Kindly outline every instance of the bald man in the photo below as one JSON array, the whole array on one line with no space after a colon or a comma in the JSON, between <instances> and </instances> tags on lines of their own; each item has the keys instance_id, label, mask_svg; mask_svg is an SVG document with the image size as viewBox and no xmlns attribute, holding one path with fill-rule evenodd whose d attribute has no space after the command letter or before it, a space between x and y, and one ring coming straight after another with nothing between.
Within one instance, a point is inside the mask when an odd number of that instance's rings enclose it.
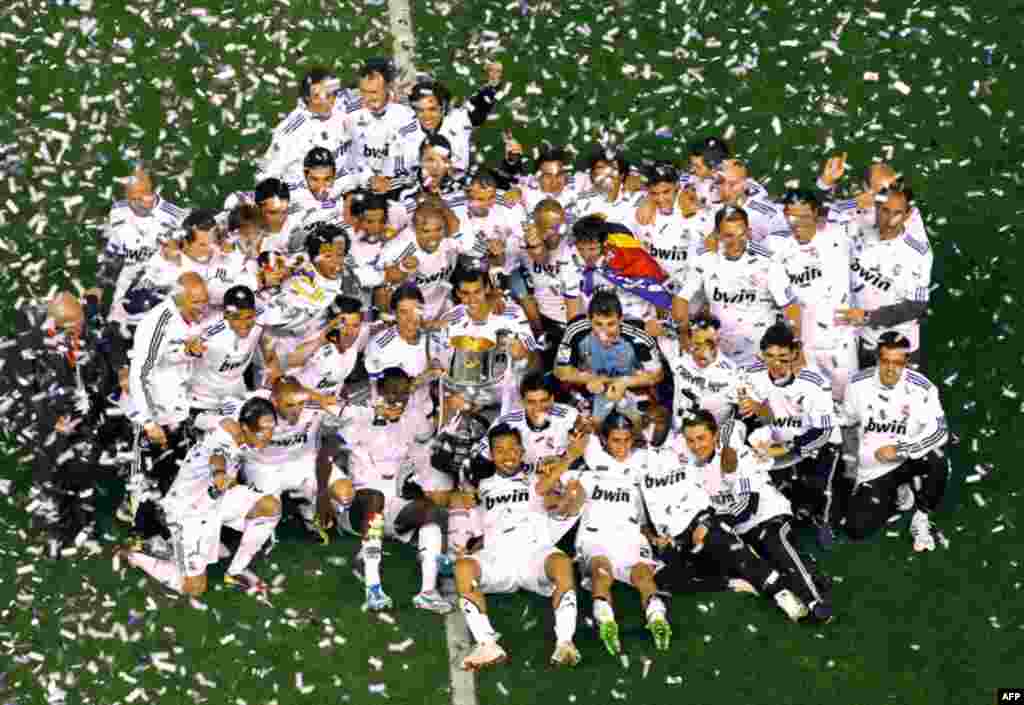
<instances>
[{"instance_id":1,"label":"bald man","mask_svg":"<svg viewBox=\"0 0 1024 705\"><path fill-rule=\"evenodd\" d=\"M103 236L106 242L97 265L97 287L89 291L102 300L105 292L114 291L113 302L121 301L129 286L144 264L158 251L160 242L168 237L181 226L188 211L159 198L151 175L143 165L137 165L131 176L124 181L125 198L114 203ZM119 305L112 304L109 317L115 322L123 321L125 314Z\"/></svg>"},{"instance_id":2,"label":"bald man","mask_svg":"<svg viewBox=\"0 0 1024 705\"><path fill-rule=\"evenodd\" d=\"M25 306L18 310L17 333L13 345L4 347L0 401L4 409L5 424L20 444L31 451L34 484L30 509L42 525L55 530L58 542L69 542L92 523L92 502L85 498L91 491L93 470L103 449L103 437L101 431L106 396L116 387L116 374L107 357L100 349L97 326L87 325L85 310L76 296L68 292L59 292L49 303Z\"/></svg>"},{"instance_id":3,"label":"bald man","mask_svg":"<svg viewBox=\"0 0 1024 705\"><path fill-rule=\"evenodd\" d=\"M183 422L188 418L189 406L187 384L192 374L193 362L205 353L205 345L200 336L200 324L209 309L209 293L203 279L193 271L180 275L172 296L148 312L139 324L135 334L129 374L129 389L136 410L132 420L143 431L138 436L138 448L151 450L157 460L149 472L162 496L173 480L178 461L184 457L186 442ZM155 516L148 512L143 519L136 518L136 526L145 534L154 531L151 520ZM143 436L148 440L148 444L142 441Z\"/></svg>"}]
</instances>

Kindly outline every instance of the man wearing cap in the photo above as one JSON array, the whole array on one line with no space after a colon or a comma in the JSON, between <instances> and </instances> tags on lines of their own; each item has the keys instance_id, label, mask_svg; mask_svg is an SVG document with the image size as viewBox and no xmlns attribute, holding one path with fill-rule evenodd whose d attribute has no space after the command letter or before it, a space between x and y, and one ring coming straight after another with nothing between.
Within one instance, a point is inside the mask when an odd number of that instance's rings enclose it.
<instances>
[{"instance_id":1,"label":"man wearing cap","mask_svg":"<svg viewBox=\"0 0 1024 705\"><path fill-rule=\"evenodd\" d=\"M337 77L328 67L316 66L307 72L301 81L297 106L275 129L271 144L258 169L257 182L271 177L280 179L291 187L300 187L303 183L303 162L312 147L323 147L333 156L337 166L346 163L353 138L348 117L343 109L336 109L336 99L341 86Z\"/></svg>"}]
</instances>

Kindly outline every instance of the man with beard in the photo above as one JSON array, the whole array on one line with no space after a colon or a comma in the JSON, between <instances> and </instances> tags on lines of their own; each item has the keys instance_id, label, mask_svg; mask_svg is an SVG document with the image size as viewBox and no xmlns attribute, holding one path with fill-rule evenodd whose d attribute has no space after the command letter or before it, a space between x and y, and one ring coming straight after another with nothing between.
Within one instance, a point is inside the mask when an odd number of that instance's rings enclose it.
<instances>
[{"instance_id":1,"label":"man with beard","mask_svg":"<svg viewBox=\"0 0 1024 705\"><path fill-rule=\"evenodd\" d=\"M930 292L933 256L932 249L910 236L906 228L913 201L911 192L892 190L883 197L877 208L876 228L862 230L855 240L851 263L853 296L852 307L836 310L839 323L858 327L860 336L859 358L862 369L871 366L881 335L887 332L895 332L910 341L910 363L920 367L923 361L920 334L920 320L926 315Z\"/></svg>"},{"instance_id":2,"label":"man with beard","mask_svg":"<svg viewBox=\"0 0 1024 705\"><path fill-rule=\"evenodd\" d=\"M779 310L799 334L802 315L801 306L780 261L768 249L749 240L750 229L747 211L739 208L726 207L716 214L717 251L702 251L696 259L684 287L673 300L673 317L681 326L681 344L686 347L691 301L700 293L709 301L711 313L721 321L721 350L742 368L754 363L759 342L765 329L775 321Z\"/></svg>"},{"instance_id":3,"label":"man with beard","mask_svg":"<svg viewBox=\"0 0 1024 705\"><path fill-rule=\"evenodd\" d=\"M290 209L294 211L301 226L306 227L318 222L329 223L341 226L345 223L345 210L342 195L356 188L356 179L344 175L339 179L334 157L325 147L313 147L304 158L303 165L304 183L290 191Z\"/></svg>"},{"instance_id":4,"label":"man with beard","mask_svg":"<svg viewBox=\"0 0 1024 705\"><path fill-rule=\"evenodd\" d=\"M330 69L317 65L308 71L301 82L297 107L275 128L272 142L258 169L257 181L272 178L278 179L292 187L299 187L303 182L303 162L312 147L322 147L331 155L338 166L346 162L353 138L349 120L344 110L336 109L336 101L340 86L339 80Z\"/></svg>"},{"instance_id":5,"label":"man with beard","mask_svg":"<svg viewBox=\"0 0 1024 705\"><path fill-rule=\"evenodd\" d=\"M520 199L527 212L533 213L540 202L550 199L562 206L563 210L569 210L574 202L580 195L578 177L571 172L571 159L565 149L548 147L542 150L536 162L536 172L522 183L519 188L521 194Z\"/></svg>"},{"instance_id":6,"label":"man with beard","mask_svg":"<svg viewBox=\"0 0 1024 705\"><path fill-rule=\"evenodd\" d=\"M483 126L494 107L497 97L497 91L502 82L503 66L495 61L485 64L486 84L466 100L466 104L457 108L451 108L451 94L443 84L433 80L421 81L414 85L409 95L409 103L415 112L421 132L421 139L437 135L446 139L450 145L450 161L455 174L465 174L473 164L472 137L474 130Z\"/></svg>"},{"instance_id":7,"label":"man with beard","mask_svg":"<svg viewBox=\"0 0 1024 705\"><path fill-rule=\"evenodd\" d=\"M127 317L120 304L129 287L153 255L159 251L160 244L171 237L187 215L187 211L159 197L155 190L151 175L139 165L125 183L125 199L113 205L104 234L106 244L97 264L97 296L102 303L105 292L110 291L112 296L109 314L112 323L125 324Z\"/></svg>"},{"instance_id":8,"label":"man with beard","mask_svg":"<svg viewBox=\"0 0 1024 705\"><path fill-rule=\"evenodd\" d=\"M552 514L574 514L578 512L581 498L580 483L569 481L563 496L559 496L550 482L545 490L523 461L524 451L518 430L501 423L489 431L487 444L494 459L495 473L480 482L477 492L480 502L478 511L482 514L482 549L460 557L454 566L460 606L476 645L473 651L462 660L463 670L477 670L502 663L508 658L487 615L485 595L527 590L550 598L554 614L556 646L550 662L560 665L576 666L581 658L573 642L577 621L577 604L572 560L555 546L557 539L551 530Z\"/></svg>"},{"instance_id":9,"label":"man with beard","mask_svg":"<svg viewBox=\"0 0 1024 705\"><path fill-rule=\"evenodd\" d=\"M765 241L773 232L788 229L782 211L773 201L763 186L749 176L749 170L743 162L737 159L728 159L723 162L720 170L716 177L718 200L710 203L711 214L715 217L723 208L742 209L747 213L749 220L750 238L755 242L770 247L770 242Z\"/></svg>"},{"instance_id":10,"label":"man with beard","mask_svg":"<svg viewBox=\"0 0 1024 705\"><path fill-rule=\"evenodd\" d=\"M104 450L113 450L113 438L107 434L108 420L103 413L107 398L117 387L117 377L111 353L111 342L119 342L112 330L104 330L96 298L89 297L85 306L71 293L61 292L43 306L24 306L16 312L16 335L4 349L0 367L5 385L1 403L6 425L15 441L31 451L32 486L29 513L38 516L42 525L53 532L52 554L57 546L89 537L95 510L94 488L97 464Z\"/></svg>"}]
</instances>

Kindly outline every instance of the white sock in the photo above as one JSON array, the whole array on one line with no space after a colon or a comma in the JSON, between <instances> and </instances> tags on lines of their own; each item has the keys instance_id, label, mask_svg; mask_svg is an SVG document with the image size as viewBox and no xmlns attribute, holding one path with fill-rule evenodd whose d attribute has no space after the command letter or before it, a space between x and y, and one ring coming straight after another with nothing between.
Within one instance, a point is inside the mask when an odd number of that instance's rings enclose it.
<instances>
[{"instance_id":1,"label":"white sock","mask_svg":"<svg viewBox=\"0 0 1024 705\"><path fill-rule=\"evenodd\" d=\"M656 595L655 595L650 598L646 607L645 614L647 622L651 622L654 618L660 618L664 619L666 614L666 607L662 599Z\"/></svg>"},{"instance_id":2,"label":"white sock","mask_svg":"<svg viewBox=\"0 0 1024 705\"><path fill-rule=\"evenodd\" d=\"M575 590L569 590L562 595L558 605L554 608L556 641L559 643L572 641L577 625L578 612L577 607L577 598Z\"/></svg>"},{"instance_id":3,"label":"white sock","mask_svg":"<svg viewBox=\"0 0 1024 705\"><path fill-rule=\"evenodd\" d=\"M143 553L135 552L128 555L128 561L133 565L141 569L152 577L173 590L180 592L183 584L183 577L175 562L156 558Z\"/></svg>"},{"instance_id":4,"label":"white sock","mask_svg":"<svg viewBox=\"0 0 1024 705\"><path fill-rule=\"evenodd\" d=\"M281 518L280 513L270 517L247 518L245 524L240 544L227 570L228 575L233 575L243 572L249 565L255 555L263 546L273 533Z\"/></svg>"},{"instance_id":5,"label":"white sock","mask_svg":"<svg viewBox=\"0 0 1024 705\"><path fill-rule=\"evenodd\" d=\"M440 528L437 524L431 523L420 527L418 532L419 556L422 577L421 592L432 592L436 590L437 580L437 559L441 551L442 539Z\"/></svg>"},{"instance_id":6,"label":"white sock","mask_svg":"<svg viewBox=\"0 0 1024 705\"><path fill-rule=\"evenodd\" d=\"M496 641L496 634L486 613L480 611L476 604L470 600L464 597L460 597L459 603L463 613L469 630L477 643L484 643Z\"/></svg>"},{"instance_id":7,"label":"white sock","mask_svg":"<svg viewBox=\"0 0 1024 705\"><path fill-rule=\"evenodd\" d=\"M383 518L379 512L369 516L367 531L362 543L362 555L364 566L364 575L365 583L368 588L372 586L381 584L380 566L382 557Z\"/></svg>"},{"instance_id":8,"label":"white sock","mask_svg":"<svg viewBox=\"0 0 1024 705\"><path fill-rule=\"evenodd\" d=\"M615 620L615 616L614 611L609 601L603 598L593 598L593 615L595 620L600 623Z\"/></svg>"}]
</instances>

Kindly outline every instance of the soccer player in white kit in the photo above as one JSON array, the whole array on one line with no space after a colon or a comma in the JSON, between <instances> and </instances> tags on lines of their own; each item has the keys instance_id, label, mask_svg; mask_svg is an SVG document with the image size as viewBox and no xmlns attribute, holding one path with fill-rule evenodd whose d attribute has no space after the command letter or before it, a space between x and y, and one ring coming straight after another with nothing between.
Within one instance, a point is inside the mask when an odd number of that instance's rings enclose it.
<instances>
[{"instance_id":1,"label":"soccer player in white kit","mask_svg":"<svg viewBox=\"0 0 1024 705\"><path fill-rule=\"evenodd\" d=\"M424 296L425 302L424 317L430 321L440 318L449 306L451 289L449 279L455 267L459 255L468 252L466 242L459 233L450 233L447 219L444 212L435 206L421 205L417 209L413 219L413 230L408 228L386 243L380 254L379 263L391 282L397 277L415 284Z\"/></svg>"},{"instance_id":2,"label":"soccer player in white kit","mask_svg":"<svg viewBox=\"0 0 1024 705\"><path fill-rule=\"evenodd\" d=\"M399 368L391 367L382 371L377 382L377 395L373 406L348 405L341 413L341 433L350 453L348 495L355 498L350 507L335 505L340 528L363 535L364 541L361 556L365 579L367 607L373 610L389 609L394 602L383 590L380 577L380 538L384 537L408 543L417 541L422 581L419 592L412 599L417 608L442 614L452 611L453 606L437 592L438 561L442 551L441 512L415 485L407 482L417 474L417 464L423 462L423 454L417 451L420 421L406 412L413 379Z\"/></svg>"},{"instance_id":3,"label":"soccer player in white kit","mask_svg":"<svg viewBox=\"0 0 1024 705\"><path fill-rule=\"evenodd\" d=\"M142 167L138 167L125 183L125 199L114 203L104 233L107 242L97 262L97 286L112 293L109 320L122 325L126 322L126 315L120 304L130 285L151 257L158 252L161 242L172 237L187 215L187 211L161 198L155 191L151 177Z\"/></svg>"},{"instance_id":4,"label":"soccer player in white kit","mask_svg":"<svg viewBox=\"0 0 1024 705\"><path fill-rule=\"evenodd\" d=\"M790 540L790 503L770 482L767 472L771 462L761 459L749 448L720 448L718 429L713 417L708 412L699 412L684 422L683 434L689 459L694 465L712 506L721 518L726 516L730 533L741 538L763 558L770 573L766 578L761 567L759 575L752 582L760 591L772 596L781 609L794 621L807 618L819 623L831 621L832 613L830 601L819 587L813 574Z\"/></svg>"},{"instance_id":5,"label":"soccer player in white kit","mask_svg":"<svg viewBox=\"0 0 1024 705\"><path fill-rule=\"evenodd\" d=\"M553 483L540 481L523 463L524 451L519 431L505 424L500 424L488 431L488 442L496 472L480 482L477 492L478 502L476 510L482 514L482 547L477 551L462 555L455 563L455 576L460 606L476 645L461 663L463 670L477 670L502 663L508 658L488 617L485 595L526 590L551 598L555 619L556 647L550 662L574 667L581 658L573 642L577 621L577 600L572 560L554 545L557 540L551 533L552 514L576 514L582 501L580 484L570 481L563 496L556 495Z\"/></svg>"},{"instance_id":6,"label":"soccer player in white kit","mask_svg":"<svg viewBox=\"0 0 1024 705\"><path fill-rule=\"evenodd\" d=\"M247 591L266 592L266 584L247 568L254 556L271 536L281 517L281 505L277 498L238 483L238 475L249 453L265 448L272 436L277 417L273 406L266 399L254 398L243 404L237 422L231 422L231 431L218 427L190 450L162 504L171 530L175 560L163 560L131 549L119 549L118 554L174 590L197 596L207 590L206 566L220 560L220 531L224 525L242 532L242 540L225 575L225 583Z\"/></svg>"},{"instance_id":7,"label":"soccer player in white kit","mask_svg":"<svg viewBox=\"0 0 1024 705\"><path fill-rule=\"evenodd\" d=\"M612 656L621 653L619 630L611 600L611 589L615 580L631 585L640 592L647 626L658 650L667 650L671 635L664 600L659 596L654 574L663 566L655 559L647 537L642 531L645 516L640 486L648 449L634 449L634 424L624 415L614 410L602 421L599 438L591 437L584 456L586 470L564 470L565 464L557 465L538 485L538 491L543 493L561 484L567 491L574 480L582 486L585 498L576 540L577 560L584 576L583 585L592 591L594 616L603 643Z\"/></svg>"},{"instance_id":8,"label":"soccer player in white kit","mask_svg":"<svg viewBox=\"0 0 1024 705\"><path fill-rule=\"evenodd\" d=\"M303 385L331 398L339 400L343 398L343 386L355 367L359 355L365 350L369 337L369 324L365 322L362 303L353 297L338 295L325 314L329 322L319 337L306 342L290 353L285 364Z\"/></svg>"},{"instance_id":9,"label":"soccer player in white kit","mask_svg":"<svg viewBox=\"0 0 1024 705\"><path fill-rule=\"evenodd\" d=\"M571 214L569 221L574 224L586 216L593 215L603 216L605 221L631 225L639 199L635 194L628 193L623 184L627 168L626 161L622 156L611 151L599 150L589 156L587 168L592 186L590 190L581 193L573 202L569 209Z\"/></svg>"},{"instance_id":10,"label":"soccer player in white kit","mask_svg":"<svg viewBox=\"0 0 1024 705\"><path fill-rule=\"evenodd\" d=\"M203 328L199 334L202 346L201 355L194 361L188 385L192 413L199 411L214 411L230 399L246 397L245 372L258 353L262 355L262 361L271 381L281 376L282 370L269 338L263 334L263 325L259 319L254 292L244 285L236 285L227 290L223 299L224 309L223 317Z\"/></svg>"},{"instance_id":11,"label":"soccer player in white kit","mask_svg":"<svg viewBox=\"0 0 1024 705\"><path fill-rule=\"evenodd\" d=\"M920 334L920 319L926 315L930 293L933 252L928 244L913 237L906 228L911 211L912 194L908 191L891 190L878 198L876 227L862 228L855 240L851 264L853 293L853 306L838 312L840 321L859 328L861 368L873 364L880 335L893 330L911 343L911 363L919 367L923 361Z\"/></svg>"},{"instance_id":12,"label":"soccer player in white kit","mask_svg":"<svg viewBox=\"0 0 1024 705\"><path fill-rule=\"evenodd\" d=\"M840 404L849 378L858 368L856 331L838 320L837 311L851 306L850 267L851 243L844 227L823 221L820 200L813 191L790 189L783 195L782 202L792 237L773 244L783 262L791 284L802 305L801 346L805 360L826 375L830 379L834 399Z\"/></svg>"},{"instance_id":13,"label":"soccer player in white kit","mask_svg":"<svg viewBox=\"0 0 1024 705\"><path fill-rule=\"evenodd\" d=\"M799 366L800 347L786 324L778 323L768 328L760 344L762 362L748 368L739 398L739 414L752 426L761 426L751 432L747 441L760 454L773 461L772 475L803 516L809 516L817 529L818 543L824 551L832 547L832 530L838 523L839 498L841 473L841 435L835 419L832 396L828 380L814 369Z\"/></svg>"},{"instance_id":14,"label":"soccer player in white kit","mask_svg":"<svg viewBox=\"0 0 1024 705\"><path fill-rule=\"evenodd\" d=\"M879 339L877 367L867 368L853 377L844 402L845 421L855 426L859 443L859 464L854 492L851 498L846 529L851 538L863 539L880 530L885 524L893 508L903 511L914 510L910 526L915 551L935 550L935 541L929 516L942 500L951 469L942 449L949 437L946 419L936 387L922 375L907 368L910 355L910 341L895 332L886 332Z\"/></svg>"},{"instance_id":15,"label":"soccer player in white kit","mask_svg":"<svg viewBox=\"0 0 1024 705\"><path fill-rule=\"evenodd\" d=\"M802 317L802 309L782 264L773 257L771 252L749 240L750 231L747 213L740 208L725 208L716 214L717 251L705 251L698 255L688 275L686 284L673 301L673 315L684 334L688 329L690 302L702 292L709 303L711 313L722 322L720 350L743 368L755 362L759 342L765 329L774 323L780 310L799 334Z\"/></svg>"}]
</instances>

